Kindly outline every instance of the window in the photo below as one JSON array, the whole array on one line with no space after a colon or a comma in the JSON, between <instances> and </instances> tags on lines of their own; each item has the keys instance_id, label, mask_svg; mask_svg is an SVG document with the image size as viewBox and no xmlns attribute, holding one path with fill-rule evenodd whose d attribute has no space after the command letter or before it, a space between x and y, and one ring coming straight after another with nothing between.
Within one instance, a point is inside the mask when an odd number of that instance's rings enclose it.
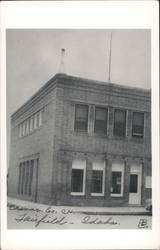
<instances>
[{"instance_id":1,"label":"window","mask_svg":"<svg viewBox=\"0 0 160 250\"><path fill-rule=\"evenodd\" d=\"M83 192L83 173L84 171L80 169L72 169L72 191L75 192Z\"/></svg>"},{"instance_id":2,"label":"window","mask_svg":"<svg viewBox=\"0 0 160 250\"><path fill-rule=\"evenodd\" d=\"M22 136L25 136L25 122L23 122L23 129Z\"/></svg>"},{"instance_id":3,"label":"window","mask_svg":"<svg viewBox=\"0 0 160 250\"><path fill-rule=\"evenodd\" d=\"M124 174L124 164L122 163L112 163L112 176L111 178L112 182L111 191L111 196L120 197L118 196L123 196L123 190Z\"/></svg>"},{"instance_id":4,"label":"window","mask_svg":"<svg viewBox=\"0 0 160 250\"><path fill-rule=\"evenodd\" d=\"M86 165L86 161L82 160L76 160L72 162L72 166L71 183L71 194L74 195L84 195L85 193L85 181Z\"/></svg>"},{"instance_id":5,"label":"window","mask_svg":"<svg viewBox=\"0 0 160 250\"><path fill-rule=\"evenodd\" d=\"M146 176L145 184L145 188L152 188L152 186L151 183L152 185L151 180L151 176Z\"/></svg>"},{"instance_id":6,"label":"window","mask_svg":"<svg viewBox=\"0 0 160 250\"><path fill-rule=\"evenodd\" d=\"M21 137L25 136L29 134L34 130L35 130L41 126L42 124L42 110L39 111L30 117L26 119L26 120L19 124L19 137Z\"/></svg>"},{"instance_id":7,"label":"window","mask_svg":"<svg viewBox=\"0 0 160 250\"><path fill-rule=\"evenodd\" d=\"M86 132L88 131L88 106L86 105L82 105L76 104L75 107L75 131Z\"/></svg>"},{"instance_id":8,"label":"window","mask_svg":"<svg viewBox=\"0 0 160 250\"><path fill-rule=\"evenodd\" d=\"M26 120L26 129L25 134L27 135L29 132L29 120Z\"/></svg>"},{"instance_id":9,"label":"window","mask_svg":"<svg viewBox=\"0 0 160 250\"><path fill-rule=\"evenodd\" d=\"M19 137L22 137L22 128L23 130L22 124L19 124Z\"/></svg>"},{"instance_id":10,"label":"window","mask_svg":"<svg viewBox=\"0 0 160 250\"><path fill-rule=\"evenodd\" d=\"M134 112L133 113L132 128L132 136L135 137L143 137L144 131L144 113Z\"/></svg>"},{"instance_id":11,"label":"window","mask_svg":"<svg viewBox=\"0 0 160 250\"><path fill-rule=\"evenodd\" d=\"M114 115L114 135L117 136L122 136L124 137L126 133L126 112L127 111L123 110L116 109Z\"/></svg>"},{"instance_id":12,"label":"window","mask_svg":"<svg viewBox=\"0 0 160 250\"><path fill-rule=\"evenodd\" d=\"M31 196L33 192L32 191L33 171L34 173L34 162L37 161L38 163L38 159L34 159L36 160L30 160L22 162L19 165L19 172L18 189L18 194L23 195Z\"/></svg>"},{"instance_id":13,"label":"window","mask_svg":"<svg viewBox=\"0 0 160 250\"><path fill-rule=\"evenodd\" d=\"M106 134L107 132L107 113L108 113L106 108L98 107L96 107L95 110L95 124L94 131L95 133Z\"/></svg>"},{"instance_id":14,"label":"window","mask_svg":"<svg viewBox=\"0 0 160 250\"><path fill-rule=\"evenodd\" d=\"M94 196L100 196L104 195L104 185L105 171L104 173L105 169L105 161L95 161L97 162L93 162L92 177L92 178L91 195Z\"/></svg>"},{"instance_id":15,"label":"window","mask_svg":"<svg viewBox=\"0 0 160 250\"><path fill-rule=\"evenodd\" d=\"M37 112L34 116L33 121L34 119L34 128L35 130L38 126L37 125Z\"/></svg>"},{"instance_id":16,"label":"window","mask_svg":"<svg viewBox=\"0 0 160 250\"><path fill-rule=\"evenodd\" d=\"M34 125L33 121L34 123L33 117L34 116L30 117L30 132L33 131L34 126L32 125Z\"/></svg>"}]
</instances>

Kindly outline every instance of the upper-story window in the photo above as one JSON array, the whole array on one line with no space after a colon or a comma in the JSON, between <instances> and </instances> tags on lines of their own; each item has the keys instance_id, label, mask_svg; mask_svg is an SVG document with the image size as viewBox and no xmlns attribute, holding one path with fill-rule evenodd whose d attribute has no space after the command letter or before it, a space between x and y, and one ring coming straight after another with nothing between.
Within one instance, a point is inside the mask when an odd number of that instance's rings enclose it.
<instances>
[{"instance_id":1,"label":"upper-story window","mask_svg":"<svg viewBox=\"0 0 160 250\"><path fill-rule=\"evenodd\" d=\"M126 111L124 110L119 109L115 109L114 118L114 135L116 136L120 136L124 137L126 134Z\"/></svg>"},{"instance_id":2,"label":"upper-story window","mask_svg":"<svg viewBox=\"0 0 160 250\"><path fill-rule=\"evenodd\" d=\"M87 132L88 130L88 105L86 105L76 104L75 107L75 131L83 132Z\"/></svg>"},{"instance_id":3,"label":"upper-story window","mask_svg":"<svg viewBox=\"0 0 160 250\"><path fill-rule=\"evenodd\" d=\"M42 110L39 111L35 113L35 114L28 118L26 120L19 124L19 137L21 137L25 136L29 134L34 130L35 130L41 126L42 124Z\"/></svg>"},{"instance_id":4,"label":"upper-story window","mask_svg":"<svg viewBox=\"0 0 160 250\"><path fill-rule=\"evenodd\" d=\"M144 113L137 112L133 112L132 128L132 136L135 137L143 137L144 133Z\"/></svg>"},{"instance_id":5,"label":"upper-story window","mask_svg":"<svg viewBox=\"0 0 160 250\"><path fill-rule=\"evenodd\" d=\"M94 132L97 133L102 134L106 134L107 132L107 115L108 113L106 108L100 107L95 107L95 121Z\"/></svg>"}]
</instances>

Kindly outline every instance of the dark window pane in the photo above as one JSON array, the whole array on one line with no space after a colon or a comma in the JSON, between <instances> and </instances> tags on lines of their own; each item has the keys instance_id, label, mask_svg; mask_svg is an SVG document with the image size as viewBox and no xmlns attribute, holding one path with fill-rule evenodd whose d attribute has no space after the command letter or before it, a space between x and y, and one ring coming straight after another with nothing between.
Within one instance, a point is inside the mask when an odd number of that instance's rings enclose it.
<instances>
[{"instance_id":1,"label":"dark window pane","mask_svg":"<svg viewBox=\"0 0 160 250\"><path fill-rule=\"evenodd\" d=\"M130 177L130 193L137 193L137 189L138 179L138 175L136 174L131 174Z\"/></svg>"},{"instance_id":2,"label":"dark window pane","mask_svg":"<svg viewBox=\"0 0 160 250\"><path fill-rule=\"evenodd\" d=\"M22 193L21 192L21 188L22 178L22 165L20 162L19 169L19 175L18 188L18 194Z\"/></svg>"},{"instance_id":3,"label":"dark window pane","mask_svg":"<svg viewBox=\"0 0 160 250\"><path fill-rule=\"evenodd\" d=\"M95 114L95 127L94 129L96 133L107 133L107 109L105 108L96 107Z\"/></svg>"},{"instance_id":4,"label":"dark window pane","mask_svg":"<svg viewBox=\"0 0 160 250\"><path fill-rule=\"evenodd\" d=\"M22 169L22 176L21 189L21 194L24 194L24 190L25 176L25 162L23 162Z\"/></svg>"},{"instance_id":5,"label":"dark window pane","mask_svg":"<svg viewBox=\"0 0 160 250\"><path fill-rule=\"evenodd\" d=\"M83 192L83 170L79 169L72 169L72 173L71 186L71 192Z\"/></svg>"},{"instance_id":6,"label":"dark window pane","mask_svg":"<svg viewBox=\"0 0 160 250\"><path fill-rule=\"evenodd\" d=\"M134 112L133 114L132 129L132 136L134 136L143 137L144 125L144 114L142 113Z\"/></svg>"},{"instance_id":7,"label":"dark window pane","mask_svg":"<svg viewBox=\"0 0 160 250\"><path fill-rule=\"evenodd\" d=\"M92 193L102 193L103 177L103 171L95 170L93 170L92 175Z\"/></svg>"},{"instance_id":8,"label":"dark window pane","mask_svg":"<svg viewBox=\"0 0 160 250\"><path fill-rule=\"evenodd\" d=\"M126 130L126 111L122 110L115 110L114 117L114 135L119 136L125 136Z\"/></svg>"},{"instance_id":9,"label":"dark window pane","mask_svg":"<svg viewBox=\"0 0 160 250\"><path fill-rule=\"evenodd\" d=\"M77 104L75 107L75 130L78 131L87 131L88 125L88 106L86 105L81 105Z\"/></svg>"},{"instance_id":10,"label":"dark window pane","mask_svg":"<svg viewBox=\"0 0 160 250\"><path fill-rule=\"evenodd\" d=\"M37 118L36 116L37 120L37 127L39 127L39 122L40 112L37 112Z\"/></svg>"},{"instance_id":11,"label":"dark window pane","mask_svg":"<svg viewBox=\"0 0 160 250\"><path fill-rule=\"evenodd\" d=\"M25 174L25 195L29 194L28 193L28 188L29 174L29 161L27 161L26 164L25 169L26 167Z\"/></svg>"},{"instance_id":12,"label":"dark window pane","mask_svg":"<svg viewBox=\"0 0 160 250\"><path fill-rule=\"evenodd\" d=\"M115 194L120 194L121 192L121 181L122 173L120 172L112 172L112 193Z\"/></svg>"},{"instance_id":13,"label":"dark window pane","mask_svg":"<svg viewBox=\"0 0 160 250\"><path fill-rule=\"evenodd\" d=\"M31 194L32 188L31 190L32 186L33 174L34 161L32 159L30 162L29 176L29 197Z\"/></svg>"},{"instance_id":14,"label":"dark window pane","mask_svg":"<svg viewBox=\"0 0 160 250\"><path fill-rule=\"evenodd\" d=\"M144 122L144 114L142 113L134 112L133 115L133 123L134 125L138 125L142 126Z\"/></svg>"}]
</instances>

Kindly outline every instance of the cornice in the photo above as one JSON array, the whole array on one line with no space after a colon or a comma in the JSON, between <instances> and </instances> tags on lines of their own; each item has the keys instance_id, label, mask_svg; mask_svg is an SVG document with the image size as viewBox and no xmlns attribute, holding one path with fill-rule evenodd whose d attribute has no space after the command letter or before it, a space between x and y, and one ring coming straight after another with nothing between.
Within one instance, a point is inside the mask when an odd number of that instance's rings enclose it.
<instances>
[{"instance_id":1,"label":"cornice","mask_svg":"<svg viewBox=\"0 0 160 250\"><path fill-rule=\"evenodd\" d=\"M60 87L72 88L77 89L77 87L82 90L97 91L95 92L102 93L120 96L131 98L142 99L146 101L150 102L151 95L151 91L139 88L129 87L122 86L117 84L103 82L99 81L71 76L63 74L57 74L53 77L43 86L26 102L15 112L13 113L11 117L12 121L16 120L19 117L23 114L34 105L38 102L49 93L58 85Z\"/></svg>"}]
</instances>

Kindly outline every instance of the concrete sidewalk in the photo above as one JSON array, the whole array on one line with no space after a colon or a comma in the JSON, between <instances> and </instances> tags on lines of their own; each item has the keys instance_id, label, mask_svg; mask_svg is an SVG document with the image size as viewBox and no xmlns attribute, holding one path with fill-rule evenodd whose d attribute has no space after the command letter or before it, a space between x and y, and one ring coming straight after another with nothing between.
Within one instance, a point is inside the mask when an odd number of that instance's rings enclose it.
<instances>
[{"instance_id":1,"label":"concrete sidewalk","mask_svg":"<svg viewBox=\"0 0 160 250\"><path fill-rule=\"evenodd\" d=\"M69 206L62 206L48 205L44 204L36 203L30 201L15 199L10 197L9 196L7 200L8 204L12 204L20 207L27 208L37 208L44 211L45 210L49 207L56 210L60 210L64 209L76 212L77 213L82 213L90 215L150 215L150 213L144 208L146 207L138 207L133 206L125 207L87 207Z\"/></svg>"}]
</instances>

